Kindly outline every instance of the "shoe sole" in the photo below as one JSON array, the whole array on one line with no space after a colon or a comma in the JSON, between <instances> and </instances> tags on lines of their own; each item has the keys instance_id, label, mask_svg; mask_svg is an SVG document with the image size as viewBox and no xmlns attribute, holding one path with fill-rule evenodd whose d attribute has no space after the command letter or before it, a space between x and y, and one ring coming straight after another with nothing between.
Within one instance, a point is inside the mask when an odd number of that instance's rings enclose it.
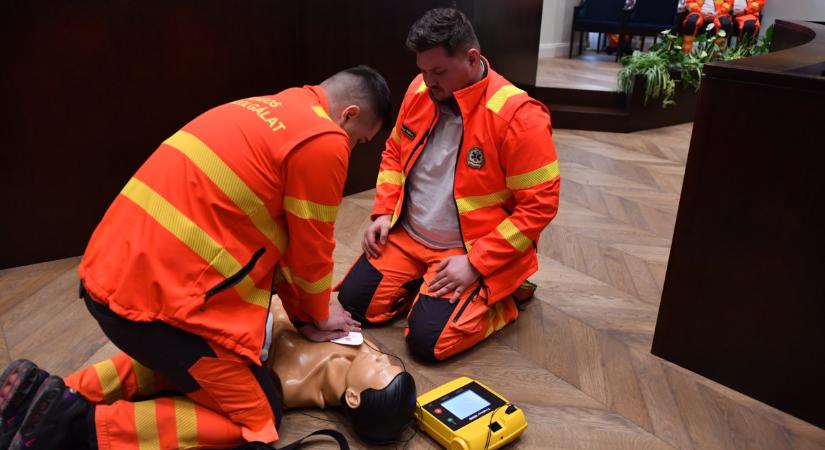
<instances>
[{"instance_id":1,"label":"shoe sole","mask_svg":"<svg viewBox=\"0 0 825 450\"><path fill-rule=\"evenodd\" d=\"M9 364L0 377L0 449L7 449L17 430L23 421L23 417L27 411L20 411L26 402L33 396L47 375L45 371L41 370L31 361L20 359Z\"/></svg>"},{"instance_id":2,"label":"shoe sole","mask_svg":"<svg viewBox=\"0 0 825 450\"><path fill-rule=\"evenodd\" d=\"M30 361L26 360L17 360L11 363L0 377L0 417L7 418L7 415L21 406L28 397L39 387L35 381L43 381L38 379L40 371L36 365Z\"/></svg>"},{"instance_id":3,"label":"shoe sole","mask_svg":"<svg viewBox=\"0 0 825 450\"><path fill-rule=\"evenodd\" d=\"M40 386L32 401L31 405L21 426L11 443L9 450L51 449L56 448L54 443L62 442L67 434L66 423L62 423L60 416L65 415L71 415L72 411L84 405L80 403L61 405L61 400L64 395L78 395L70 394L61 378L53 375L47 378Z\"/></svg>"}]
</instances>

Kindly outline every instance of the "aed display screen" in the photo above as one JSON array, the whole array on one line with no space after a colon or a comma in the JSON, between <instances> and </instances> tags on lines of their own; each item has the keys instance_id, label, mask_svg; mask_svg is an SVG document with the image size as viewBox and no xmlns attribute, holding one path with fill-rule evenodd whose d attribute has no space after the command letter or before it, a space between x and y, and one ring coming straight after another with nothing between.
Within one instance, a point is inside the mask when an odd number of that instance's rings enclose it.
<instances>
[{"instance_id":1,"label":"aed display screen","mask_svg":"<svg viewBox=\"0 0 825 450\"><path fill-rule=\"evenodd\" d=\"M496 409L505 405L505 400L474 381L460 387L422 406L431 415L454 431L459 429Z\"/></svg>"},{"instance_id":2,"label":"aed display screen","mask_svg":"<svg viewBox=\"0 0 825 450\"><path fill-rule=\"evenodd\" d=\"M453 398L442 403L442 406L454 415L459 419L462 420L474 413L490 405L490 403L471 390L469 390L460 394Z\"/></svg>"}]
</instances>

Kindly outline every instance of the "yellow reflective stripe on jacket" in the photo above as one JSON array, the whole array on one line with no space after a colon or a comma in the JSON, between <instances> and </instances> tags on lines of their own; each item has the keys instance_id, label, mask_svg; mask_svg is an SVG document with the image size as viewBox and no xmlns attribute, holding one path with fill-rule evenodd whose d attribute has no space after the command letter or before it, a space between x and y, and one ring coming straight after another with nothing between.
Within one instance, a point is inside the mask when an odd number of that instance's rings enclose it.
<instances>
[{"instance_id":1,"label":"yellow reflective stripe on jacket","mask_svg":"<svg viewBox=\"0 0 825 450\"><path fill-rule=\"evenodd\" d=\"M247 214L253 223L276 247L283 254L287 245L287 235L270 215L264 203L228 165L204 143L197 137L185 131L179 131L164 142L164 144L171 146L183 154L190 160L242 211Z\"/></svg>"},{"instance_id":2,"label":"yellow reflective stripe on jacket","mask_svg":"<svg viewBox=\"0 0 825 450\"><path fill-rule=\"evenodd\" d=\"M521 252L525 251L533 242L526 236L511 222L509 218L506 218L495 228L513 247Z\"/></svg>"},{"instance_id":3,"label":"yellow reflective stripe on jacket","mask_svg":"<svg viewBox=\"0 0 825 450\"><path fill-rule=\"evenodd\" d=\"M423 80L420 85L418 87L416 91L416 93L420 93L425 91L427 88L426 84Z\"/></svg>"},{"instance_id":4,"label":"yellow reflective stripe on jacket","mask_svg":"<svg viewBox=\"0 0 825 450\"><path fill-rule=\"evenodd\" d=\"M500 111L510 97L516 95L525 93L526 92L512 85L507 85L500 88L487 102L486 107L496 113Z\"/></svg>"},{"instance_id":5,"label":"yellow reflective stripe on jacket","mask_svg":"<svg viewBox=\"0 0 825 450\"><path fill-rule=\"evenodd\" d=\"M196 448L198 444L197 419L196 407L193 401L185 397L173 397L174 404L178 447L182 449Z\"/></svg>"},{"instance_id":6,"label":"yellow reflective stripe on jacket","mask_svg":"<svg viewBox=\"0 0 825 450\"><path fill-rule=\"evenodd\" d=\"M508 190L504 190L485 195L464 197L456 199L457 206L460 214L476 210L484 207L496 205L503 203L512 193Z\"/></svg>"},{"instance_id":7,"label":"yellow reflective stripe on jacket","mask_svg":"<svg viewBox=\"0 0 825 450\"><path fill-rule=\"evenodd\" d=\"M300 288L303 292L310 294L319 294L331 288L332 283L333 273L331 272L316 281L309 281L292 273L290 269L284 265L280 267L283 278L289 283L293 284Z\"/></svg>"},{"instance_id":8,"label":"yellow reflective stripe on jacket","mask_svg":"<svg viewBox=\"0 0 825 450\"><path fill-rule=\"evenodd\" d=\"M299 199L289 196L285 196L283 206L286 211L302 219L311 219L324 222L334 222L336 218L338 210L338 205L326 205L306 200Z\"/></svg>"},{"instance_id":9,"label":"yellow reflective stripe on jacket","mask_svg":"<svg viewBox=\"0 0 825 450\"><path fill-rule=\"evenodd\" d=\"M101 386L104 398L107 404L115 401L124 399L122 392L121 381L120 376L114 363L111 359L96 363L93 366Z\"/></svg>"},{"instance_id":10,"label":"yellow reflective stripe on jacket","mask_svg":"<svg viewBox=\"0 0 825 450\"><path fill-rule=\"evenodd\" d=\"M396 145L400 145L401 143L401 139L400 135L399 135L396 127L393 127L392 131L390 136L392 140Z\"/></svg>"},{"instance_id":11,"label":"yellow reflective stripe on jacket","mask_svg":"<svg viewBox=\"0 0 825 450\"><path fill-rule=\"evenodd\" d=\"M156 412L156 400L147 400L134 403L135 430L139 450L160 450L160 444L158 426Z\"/></svg>"},{"instance_id":12,"label":"yellow reflective stripe on jacket","mask_svg":"<svg viewBox=\"0 0 825 450\"><path fill-rule=\"evenodd\" d=\"M385 184L389 184L401 186L403 183L403 174L398 171L387 170L383 170L379 172L377 179L376 185Z\"/></svg>"},{"instance_id":13,"label":"yellow reflective stripe on jacket","mask_svg":"<svg viewBox=\"0 0 825 450\"><path fill-rule=\"evenodd\" d=\"M530 188L552 180L559 176L558 160L552 163L547 165L526 173L518 175L510 176L506 177L506 184L509 189L513 190Z\"/></svg>"},{"instance_id":14,"label":"yellow reflective stripe on jacket","mask_svg":"<svg viewBox=\"0 0 825 450\"><path fill-rule=\"evenodd\" d=\"M156 393L154 372L150 369L144 366L134 359L130 358L136 381L138 393L142 395L150 395Z\"/></svg>"},{"instance_id":15,"label":"yellow reflective stripe on jacket","mask_svg":"<svg viewBox=\"0 0 825 450\"><path fill-rule=\"evenodd\" d=\"M317 106L312 106L313 111L320 117L328 120L332 120L331 119L326 111L322 106L316 105Z\"/></svg>"},{"instance_id":16,"label":"yellow reflective stripe on jacket","mask_svg":"<svg viewBox=\"0 0 825 450\"><path fill-rule=\"evenodd\" d=\"M123 189L121 193L139 206L162 226L218 271L222 275L227 278L239 272L243 266L217 242L212 237L160 195L137 178L132 178ZM255 287L253 280L247 275L234 287L246 302L266 308L269 304L269 292Z\"/></svg>"}]
</instances>

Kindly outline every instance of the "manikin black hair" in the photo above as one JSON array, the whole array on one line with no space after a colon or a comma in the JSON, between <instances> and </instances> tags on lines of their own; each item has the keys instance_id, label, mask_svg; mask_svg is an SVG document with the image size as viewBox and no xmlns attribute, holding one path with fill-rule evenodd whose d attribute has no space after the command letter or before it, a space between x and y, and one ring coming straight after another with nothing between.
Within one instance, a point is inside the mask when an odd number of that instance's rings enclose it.
<instances>
[{"instance_id":1,"label":"manikin black hair","mask_svg":"<svg viewBox=\"0 0 825 450\"><path fill-rule=\"evenodd\" d=\"M347 404L343 394L341 400L342 413L350 421L355 432L363 441L371 443L384 443L398 441L403 430L413 421L416 404L416 386L413 378L407 371L399 373L383 390L367 389L361 392L359 406L353 409Z\"/></svg>"}]
</instances>

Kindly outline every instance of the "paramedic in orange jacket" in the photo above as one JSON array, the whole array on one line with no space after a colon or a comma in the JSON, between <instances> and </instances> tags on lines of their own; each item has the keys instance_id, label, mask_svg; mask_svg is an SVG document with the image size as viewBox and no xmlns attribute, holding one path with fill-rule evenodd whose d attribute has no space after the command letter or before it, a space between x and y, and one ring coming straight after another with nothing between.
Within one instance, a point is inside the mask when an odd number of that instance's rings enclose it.
<instances>
[{"instance_id":1,"label":"paramedic in orange jacket","mask_svg":"<svg viewBox=\"0 0 825 450\"><path fill-rule=\"evenodd\" d=\"M685 4L687 14L683 22L682 30L683 34L683 41L682 48L684 53L690 53L696 36L708 23L714 23L714 30L724 30L727 36L731 36L733 31L733 23L730 15L732 0L687 0ZM722 48L727 41L727 37L721 37L717 39L717 42Z\"/></svg>"},{"instance_id":2,"label":"paramedic in orange jacket","mask_svg":"<svg viewBox=\"0 0 825 450\"><path fill-rule=\"evenodd\" d=\"M410 85L382 157L371 223L363 239L363 253L340 285L339 302L360 321L372 325L394 319L409 310L405 339L413 352L427 359L443 360L468 349L517 318L518 310L513 294L537 268L536 240L556 214L559 194L559 173L547 109L494 71L482 54L470 21L457 9L437 9L427 12L410 30L406 45L414 52L421 73Z\"/></svg>"},{"instance_id":3,"label":"paramedic in orange jacket","mask_svg":"<svg viewBox=\"0 0 825 450\"><path fill-rule=\"evenodd\" d=\"M18 395L30 410L13 439L12 448L64 448L93 440L99 449L165 448L234 447L250 441L275 442L281 405L273 383L260 362L273 283L292 322L311 340L328 340L360 329L360 324L329 298L333 264L333 226L341 199L351 148L373 138L390 115L389 91L383 78L369 67L359 66L335 74L318 86L307 86L227 103L202 114L164 141L122 189L93 234L80 266L81 295L108 338L131 358L126 366L96 365L104 404L92 407L54 376L45 379L34 396ZM131 370L139 379L135 385L148 392L164 386L185 394L188 400L160 399L148 408L145 403L109 402L141 392L121 393L120 373ZM41 381L37 371L20 369L10 377L8 392L0 394L0 408L13 407L17 387ZM82 435L86 429L95 430L90 437Z\"/></svg>"},{"instance_id":4,"label":"paramedic in orange jacket","mask_svg":"<svg viewBox=\"0 0 825 450\"><path fill-rule=\"evenodd\" d=\"M759 34L760 24L759 18L765 5L765 0L733 0L733 15L736 21L738 32L738 40L747 37L753 38Z\"/></svg>"}]
</instances>

